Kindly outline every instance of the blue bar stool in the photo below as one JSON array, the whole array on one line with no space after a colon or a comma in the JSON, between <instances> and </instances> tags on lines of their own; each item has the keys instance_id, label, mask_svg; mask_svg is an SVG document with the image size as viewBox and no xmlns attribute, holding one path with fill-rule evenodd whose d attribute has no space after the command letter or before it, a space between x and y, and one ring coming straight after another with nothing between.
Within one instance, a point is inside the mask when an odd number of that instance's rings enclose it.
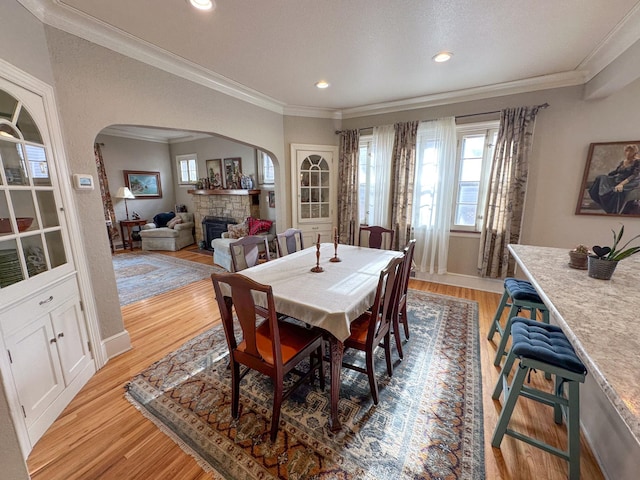
<instances>
[{"instance_id":1,"label":"blue bar stool","mask_svg":"<svg viewBox=\"0 0 640 480\"><path fill-rule=\"evenodd\" d=\"M587 371L575 352L567 338L559 327L515 316L511 326L512 345L491 398L498 401L503 390L505 394L503 406L496 425L491 442L493 447L499 448L505 434L509 435L569 461L569 480L576 480L580 479L580 425L579 402L579 384L584 382ZM563 414L566 419L568 445L565 451L508 428L509 421L519 395L554 407L554 421L558 424L562 424ZM555 375L555 385L553 394L524 385L525 379L532 369ZM520 364L509 387L507 380L516 358ZM565 384L568 390L565 397Z\"/></svg>"},{"instance_id":2,"label":"blue bar stool","mask_svg":"<svg viewBox=\"0 0 640 480\"><path fill-rule=\"evenodd\" d=\"M507 354L506 347L510 334L512 319L518 315L523 309L530 311L530 319L536 320L536 311L540 311L542 315L542 319L544 323L549 324L549 311L530 282L509 277L504 280L504 291L499 305L495 315L487 337L491 342L497 330L501 336L494 361L494 366L500 366L501 361L503 356ZM504 329L500 323L503 312L506 307L510 307L507 321Z\"/></svg>"}]
</instances>

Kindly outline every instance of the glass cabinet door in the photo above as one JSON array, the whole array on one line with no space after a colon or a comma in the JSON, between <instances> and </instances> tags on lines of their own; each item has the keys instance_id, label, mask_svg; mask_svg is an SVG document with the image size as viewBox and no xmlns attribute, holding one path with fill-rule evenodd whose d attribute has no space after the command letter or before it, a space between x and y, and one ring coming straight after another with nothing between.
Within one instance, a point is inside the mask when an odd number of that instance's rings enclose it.
<instances>
[{"instance_id":1,"label":"glass cabinet door","mask_svg":"<svg viewBox=\"0 0 640 480\"><path fill-rule=\"evenodd\" d=\"M299 193L299 202L298 209L300 221L315 219L323 219L330 220L331 216L330 195L330 166L326 159L320 155L312 154L303 159L299 167L298 172L300 178Z\"/></svg>"},{"instance_id":2,"label":"glass cabinet door","mask_svg":"<svg viewBox=\"0 0 640 480\"><path fill-rule=\"evenodd\" d=\"M20 101L5 91L0 90L0 288L4 288L35 276L67 263L67 255L63 240L62 230L56 198L50 174L47 153L41 134L32 116Z\"/></svg>"}]
</instances>

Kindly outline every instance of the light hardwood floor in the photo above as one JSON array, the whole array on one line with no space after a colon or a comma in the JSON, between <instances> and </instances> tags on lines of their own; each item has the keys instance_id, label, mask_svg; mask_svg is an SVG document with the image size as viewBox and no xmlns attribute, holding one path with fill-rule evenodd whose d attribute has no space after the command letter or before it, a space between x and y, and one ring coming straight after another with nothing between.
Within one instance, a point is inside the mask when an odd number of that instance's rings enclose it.
<instances>
[{"instance_id":1,"label":"light hardwood floor","mask_svg":"<svg viewBox=\"0 0 640 480\"><path fill-rule=\"evenodd\" d=\"M86 385L36 445L26 463L33 480L114 479L194 480L212 478L204 473L193 458L183 452L175 443L162 433L124 398L124 386L131 377L193 337L220 321L210 280L203 280L155 297L123 307L122 311L125 327L131 336L133 349L109 361ZM498 373L492 362L496 345L486 340L486 335L499 301L498 295L480 291L412 280L410 288L473 300L479 302L480 351L482 364L486 478L490 480L565 479L567 474L567 465L565 461L507 436L503 441L501 449L493 449L489 443L501 405L490 398ZM563 427L554 425L551 408L521 398L512 418L511 427L540 437L563 448L566 437ZM598 480L603 477L583 437L581 453L581 479ZM211 257L183 250L168 255L207 264L211 262ZM532 380L537 385L548 385L538 373Z\"/></svg>"}]
</instances>

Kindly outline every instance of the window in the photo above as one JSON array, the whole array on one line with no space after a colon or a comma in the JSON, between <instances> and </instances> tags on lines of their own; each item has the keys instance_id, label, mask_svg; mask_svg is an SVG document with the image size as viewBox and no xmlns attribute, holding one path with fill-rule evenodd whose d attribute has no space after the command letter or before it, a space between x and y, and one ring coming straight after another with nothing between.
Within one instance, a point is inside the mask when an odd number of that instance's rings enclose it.
<instances>
[{"instance_id":1,"label":"window","mask_svg":"<svg viewBox=\"0 0 640 480\"><path fill-rule=\"evenodd\" d=\"M195 184L198 179L197 162L197 158L196 154L190 154L186 155L180 155L176 156L178 179L178 183L181 185L186 185Z\"/></svg>"},{"instance_id":2,"label":"window","mask_svg":"<svg viewBox=\"0 0 640 480\"><path fill-rule=\"evenodd\" d=\"M371 135L360 136L358 165L359 211L359 220L360 224L376 225L390 227L389 220L391 207L390 200L392 155L395 132L393 125L374 127Z\"/></svg>"},{"instance_id":3,"label":"window","mask_svg":"<svg viewBox=\"0 0 640 480\"><path fill-rule=\"evenodd\" d=\"M262 185L270 185L275 183L275 171L272 159L267 153L261 151L257 151L258 159L258 183Z\"/></svg>"},{"instance_id":4,"label":"window","mask_svg":"<svg viewBox=\"0 0 640 480\"><path fill-rule=\"evenodd\" d=\"M456 188L452 222L452 230L467 231L480 231L482 226L488 181L497 136L498 122L489 122L485 123L457 126L458 149L456 171Z\"/></svg>"},{"instance_id":5,"label":"window","mask_svg":"<svg viewBox=\"0 0 640 480\"><path fill-rule=\"evenodd\" d=\"M373 191L375 187L375 169L372 148L372 143L373 139L371 135L360 137L359 146L358 174L359 192L359 222L362 224L373 224L373 217L374 202Z\"/></svg>"}]
</instances>

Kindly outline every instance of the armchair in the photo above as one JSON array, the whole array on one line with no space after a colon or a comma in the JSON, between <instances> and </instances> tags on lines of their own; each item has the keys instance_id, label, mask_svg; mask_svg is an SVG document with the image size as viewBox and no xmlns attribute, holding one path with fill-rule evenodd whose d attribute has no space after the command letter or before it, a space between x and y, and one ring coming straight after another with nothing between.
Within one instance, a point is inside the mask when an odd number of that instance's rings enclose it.
<instances>
[{"instance_id":1,"label":"armchair","mask_svg":"<svg viewBox=\"0 0 640 480\"><path fill-rule=\"evenodd\" d=\"M159 214L154 217L154 222L143 225L140 232L143 250L161 250L176 251L195 243L193 234L194 226L194 218L193 213L179 212L172 217L167 214Z\"/></svg>"}]
</instances>

